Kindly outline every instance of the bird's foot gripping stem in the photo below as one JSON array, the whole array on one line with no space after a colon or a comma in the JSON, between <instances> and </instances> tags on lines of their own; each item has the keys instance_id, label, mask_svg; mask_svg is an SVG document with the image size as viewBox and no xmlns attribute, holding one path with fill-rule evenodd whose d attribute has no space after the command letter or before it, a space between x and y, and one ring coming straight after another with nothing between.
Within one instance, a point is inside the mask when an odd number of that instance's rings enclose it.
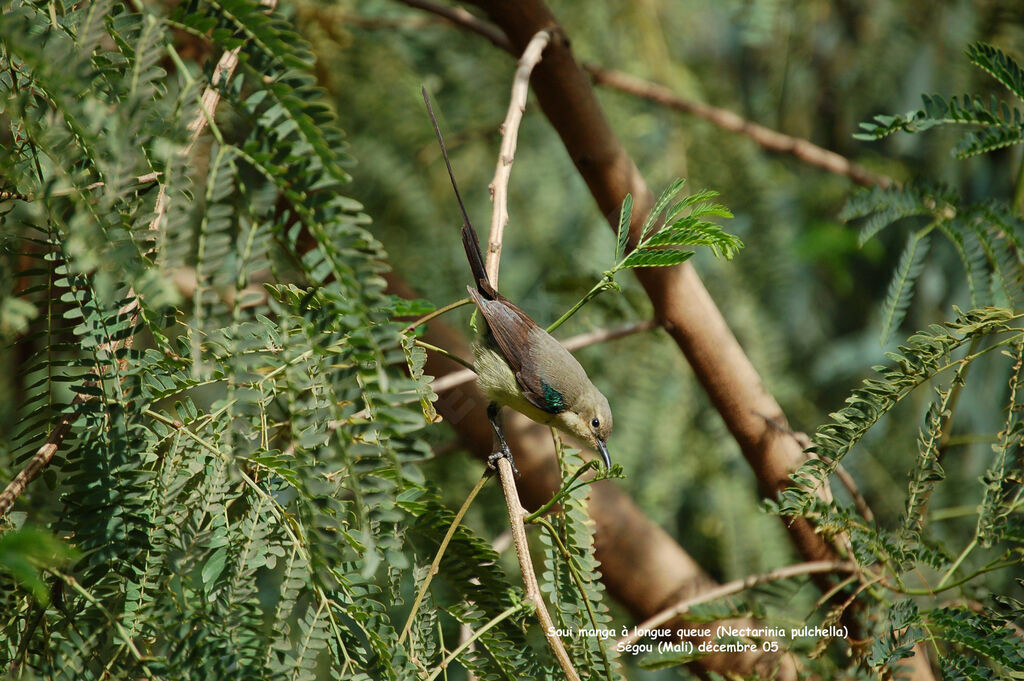
<instances>
[{"instance_id":1,"label":"bird's foot gripping stem","mask_svg":"<svg viewBox=\"0 0 1024 681\"><path fill-rule=\"evenodd\" d=\"M516 479L520 479L521 475L516 466L510 449L503 435L503 423L500 406L495 403L491 403L487 409L487 414L495 434L496 438L497 446L496 450L488 456L488 464L490 468L497 470L497 462L502 458L506 458L509 462Z\"/></svg>"}]
</instances>

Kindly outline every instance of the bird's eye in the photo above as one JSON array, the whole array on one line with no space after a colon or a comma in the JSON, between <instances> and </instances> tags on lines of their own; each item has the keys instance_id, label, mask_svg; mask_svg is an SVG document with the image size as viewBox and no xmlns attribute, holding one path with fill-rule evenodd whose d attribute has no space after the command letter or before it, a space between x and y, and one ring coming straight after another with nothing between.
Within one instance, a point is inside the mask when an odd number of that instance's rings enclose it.
<instances>
[{"instance_id":1,"label":"bird's eye","mask_svg":"<svg viewBox=\"0 0 1024 681\"><path fill-rule=\"evenodd\" d=\"M591 422L592 427L596 429L600 427L600 422L598 418L594 418Z\"/></svg>"}]
</instances>

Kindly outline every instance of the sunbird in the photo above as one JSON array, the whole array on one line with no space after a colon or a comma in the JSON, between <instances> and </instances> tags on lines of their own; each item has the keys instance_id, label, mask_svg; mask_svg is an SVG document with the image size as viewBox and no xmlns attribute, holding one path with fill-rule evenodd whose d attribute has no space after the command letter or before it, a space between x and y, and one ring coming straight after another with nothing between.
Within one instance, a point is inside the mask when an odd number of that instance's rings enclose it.
<instances>
[{"instance_id":1,"label":"sunbird","mask_svg":"<svg viewBox=\"0 0 1024 681\"><path fill-rule=\"evenodd\" d=\"M490 401L487 412L498 442L498 449L487 459L493 468L502 456L514 463L502 430L500 407L508 406L541 424L552 426L584 441L600 453L607 468L612 466L606 443L612 432L613 419L608 401L592 382L579 362L553 337L542 328L521 309L496 291L489 281L476 232L470 221L462 200L439 128L424 87L423 94L464 220L461 235L474 280L474 284L466 287L487 326L473 345L474 363L478 384Z\"/></svg>"}]
</instances>

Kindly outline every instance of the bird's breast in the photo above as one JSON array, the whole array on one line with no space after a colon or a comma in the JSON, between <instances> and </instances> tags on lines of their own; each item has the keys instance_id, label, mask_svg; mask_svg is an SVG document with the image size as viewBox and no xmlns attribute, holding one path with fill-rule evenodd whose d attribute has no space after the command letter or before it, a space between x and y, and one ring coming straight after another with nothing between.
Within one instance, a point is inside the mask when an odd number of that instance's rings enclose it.
<instances>
[{"instance_id":1,"label":"bird's breast","mask_svg":"<svg viewBox=\"0 0 1024 681\"><path fill-rule=\"evenodd\" d=\"M513 372L498 350L485 340L481 339L473 345L474 359L474 367L478 377L478 385L491 401L510 407L524 414L536 422L543 424L551 424L554 414L541 410L526 399Z\"/></svg>"}]
</instances>

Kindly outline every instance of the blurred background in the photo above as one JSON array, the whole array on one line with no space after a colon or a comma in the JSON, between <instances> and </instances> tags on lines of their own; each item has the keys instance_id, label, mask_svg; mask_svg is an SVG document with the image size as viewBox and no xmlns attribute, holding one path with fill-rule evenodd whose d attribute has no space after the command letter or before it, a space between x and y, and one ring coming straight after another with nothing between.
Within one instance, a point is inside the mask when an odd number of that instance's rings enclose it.
<instances>
[{"instance_id":1,"label":"blurred background","mask_svg":"<svg viewBox=\"0 0 1024 681\"><path fill-rule=\"evenodd\" d=\"M1022 165L1021 145L958 161L951 153L960 131L944 128L867 143L853 137L862 121L921 108L921 94L1007 96L1006 91L963 55L969 42L989 42L1024 64L1024 5L1018 0L650 0L590 2L551 0L548 5L568 34L577 59L663 85L682 98L724 108L758 124L820 145L899 183L920 180L943 183L968 201L1011 200ZM731 262L701 251L691 260L793 429L810 435L903 339L972 305L963 266L950 242L934 238L905 318L890 340L880 341L883 304L907 238L925 219L904 219L860 245L857 227L838 218L846 202L862 189L849 179L806 164L792 155L768 152L747 137L604 85L596 89L606 115L655 195L681 176L688 191L715 189L736 217L720 222L746 244ZM420 93L421 85L430 91L469 212L484 240L491 210L489 194L515 61L480 36L397 1L380 0L297 1L279 7L314 47L319 84L327 90L347 138L352 180L344 192L361 203L395 273L437 308L465 296L469 273L458 235L461 219ZM611 454L627 473L618 484L719 583L799 561L780 519L762 512L757 480L676 346L662 331L650 331L581 350L576 355L610 402L616 418ZM522 125L511 182L500 289L544 326L560 316L613 265L614 236L556 135L531 96ZM944 463L948 476L929 503L928 541L957 552L973 532L994 436L1004 425L1009 362L993 352L975 365L960 399ZM934 392L925 385L881 421L843 461L883 527L892 526L903 511L909 472L917 456L917 435ZM438 455L422 468L452 509L461 504L483 467L459 448L454 431L445 425L422 431ZM560 329L559 338L651 318L651 305L630 272L616 278L623 291L603 293ZM509 526L504 502L494 489L477 499L465 522L490 541ZM20 406L10 396L19 357L4 351L0 376L0 433L12 433ZM984 589L1022 596L1011 569L986 578ZM821 593L808 586L799 596L783 587L778 598L812 606ZM469 335L469 307L443 318ZM508 574L519 575L514 556L507 552ZM635 678L661 678L689 672L665 671ZM619 625L631 621L610 602ZM789 622L768 616L772 626Z\"/></svg>"},{"instance_id":2,"label":"blurred background","mask_svg":"<svg viewBox=\"0 0 1024 681\"><path fill-rule=\"evenodd\" d=\"M898 181L926 178L948 183L968 200L1011 196L1021 156L1019 147L965 160L950 155L959 131L945 129L869 143L852 138L862 120L921 108L920 95L1006 92L962 55L970 41L989 41L1020 60L1024 55L1024 6L1011 0L983 2L704 0L581 3L554 0L549 5L569 36L578 59L659 83L684 97L729 109L757 123L818 144ZM909 230L920 224L897 224L859 247L856 227L842 223L837 216L857 185L786 155L766 152L748 138L631 95L601 87L596 90L608 118L655 194L682 176L689 191L715 189L736 217L722 223L747 245L731 263L700 252L692 261L794 429L811 433L898 341L933 322L953 318L952 306L970 307L962 266L949 243L934 241L906 319L887 348L879 343L880 309ZM512 58L479 36L397 2L296 3L296 20L317 51L321 81L333 97L355 161L350 194L362 202L397 274L438 307L464 296L467 268L457 234L461 220L418 89L430 90L471 217L484 233L490 216L489 190L514 67ZM732 579L787 563L793 551L777 518L760 513L755 478L676 347L663 333L650 332L582 350L577 356L612 403L616 423L612 452L628 473L621 483L648 515L666 529L718 580ZM560 316L610 267L615 239L558 139L532 98L524 116L510 188L510 220L502 253L501 289L544 325ZM844 462L882 523L901 513L918 430L931 392L925 387L872 433ZM940 488L930 508L956 516L955 508L976 505L980 491L974 482L988 464L989 437L1001 428L1006 369L1000 364L997 376L974 376L959 405L956 432L963 442L946 462L952 482ZM650 306L633 276L623 273L623 294L605 293L561 329L560 337L650 317ZM452 466L451 454L439 457L427 474L459 504L480 466L459 453L466 466ZM501 510L482 504L476 527L494 534L505 528ZM950 518L931 527L955 536L973 528L974 518ZM434 428L437 448L450 448L452 432ZM458 326L469 316L465 307L447 320Z\"/></svg>"}]
</instances>

